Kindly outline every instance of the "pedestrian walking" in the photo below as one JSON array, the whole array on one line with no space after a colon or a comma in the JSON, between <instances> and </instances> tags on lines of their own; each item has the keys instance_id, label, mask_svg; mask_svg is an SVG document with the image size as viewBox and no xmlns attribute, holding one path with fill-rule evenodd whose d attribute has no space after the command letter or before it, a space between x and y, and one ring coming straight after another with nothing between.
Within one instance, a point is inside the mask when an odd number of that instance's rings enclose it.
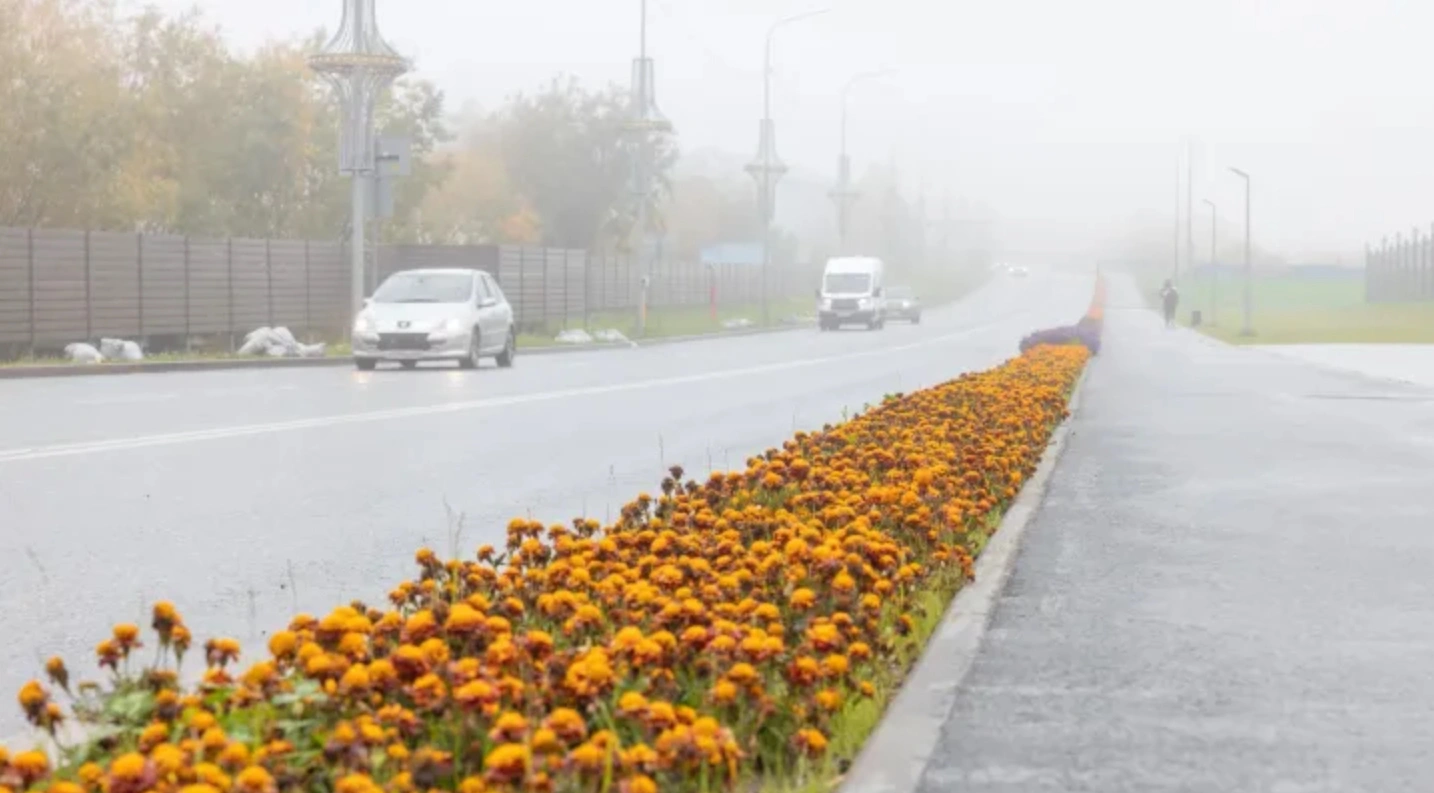
<instances>
[{"instance_id":1,"label":"pedestrian walking","mask_svg":"<svg viewBox=\"0 0 1434 793\"><path fill-rule=\"evenodd\" d=\"M1169 328L1174 325L1179 298L1178 291L1171 280L1167 279L1162 288L1160 294L1166 327Z\"/></svg>"}]
</instances>

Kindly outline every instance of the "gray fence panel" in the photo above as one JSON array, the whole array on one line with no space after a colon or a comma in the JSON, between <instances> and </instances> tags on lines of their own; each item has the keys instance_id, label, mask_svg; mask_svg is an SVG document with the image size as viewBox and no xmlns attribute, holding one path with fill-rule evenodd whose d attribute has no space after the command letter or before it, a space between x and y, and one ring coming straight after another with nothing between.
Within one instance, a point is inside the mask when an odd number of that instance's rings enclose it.
<instances>
[{"instance_id":1,"label":"gray fence panel","mask_svg":"<svg viewBox=\"0 0 1434 793\"><path fill-rule=\"evenodd\" d=\"M229 240L190 238L188 242L189 277L188 284L189 330L191 334L231 333L233 329L232 314L232 297L229 270Z\"/></svg>"},{"instance_id":2,"label":"gray fence panel","mask_svg":"<svg viewBox=\"0 0 1434 793\"><path fill-rule=\"evenodd\" d=\"M254 329L273 324L269 295L270 284L266 258L266 241L261 239L234 238L232 249L233 317L234 333L245 334Z\"/></svg>"},{"instance_id":3,"label":"gray fence panel","mask_svg":"<svg viewBox=\"0 0 1434 793\"><path fill-rule=\"evenodd\" d=\"M274 325L287 327L295 333L310 330L311 324L308 309L308 278L306 270L305 242L301 240L273 240L268 242L269 250L269 291Z\"/></svg>"},{"instance_id":4,"label":"gray fence panel","mask_svg":"<svg viewBox=\"0 0 1434 793\"><path fill-rule=\"evenodd\" d=\"M138 235L121 233L91 232L89 244L89 276L91 337L104 337L134 338L140 335L140 244Z\"/></svg>"},{"instance_id":5,"label":"gray fence panel","mask_svg":"<svg viewBox=\"0 0 1434 793\"><path fill-rule=\"evenodd\" d=\"M141 322L140 335L179 335L188 333L186 238L180 236L162 235L147 235L141 239L140 252Z\"/></svg>"},{"instance_id":6,"label":"gray fence panel","mask_svg":"<svg viewBox=\"0 0 1434 793\"><path fill-rule=\"evenodd\" d=\"M88 319L88 281L86 255L86 236L85 232L36 230L33 236L35 261L35 335L37 346L54 347L91 338L91 330Z\"/></svg>"},{"instance_id":7,"label":"gray fence panel","mask_svg":"<svg viewBox=\"0 0 1434 793\"><path fill-rule=\"evenodd\" d=\"M29 233L27 229L0 228L0 343L5 345L20 344L29 345L31 340L31 295L29 246L28 241Z\"/></svg>"}]
</instances>

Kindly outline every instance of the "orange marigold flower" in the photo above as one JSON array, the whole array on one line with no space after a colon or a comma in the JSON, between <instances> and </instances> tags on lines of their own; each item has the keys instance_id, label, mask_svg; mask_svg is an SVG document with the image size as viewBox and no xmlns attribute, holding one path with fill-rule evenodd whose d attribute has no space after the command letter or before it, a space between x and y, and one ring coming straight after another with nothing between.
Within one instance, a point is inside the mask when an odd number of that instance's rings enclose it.
<instances>
[{"instance_id":1,"label":"orange marigold flower","mask_svg":"<svg viewBox=\"0 0 1434 793\"><path fill-rule=\"evenodd\" d=\"M50 768L48 757L42 751L26 751L15 755L10 760L10 767L22 780L22 789L34 783L48 773Z\"/></svg>"},{"instance_id":2,"label":"orange marigold flower","mask_svg":"<svg viewBox=\"0 0 1434 793\"><path fill-rule=\"evenodd\" d=\"M238 793L274 793L276 786L275 780L268 770L259 766L249 766L239 773L235 780L235 783Z\"/></svg>"},{"instance_id":3,"label":"orange marigold flower","mask_svg":"<svg viewBox=\"0 0 1434 793\"><path fill-rule=\"evenodd\" d=\"M45 664L46 673L51 682L65 690L69 690L69 672L63 660L59 656L55 656L48 659Z\"/></svg>"},{"instance_id":4,"label":"orange marigold flower","mask_svg":"<svg viewBox=\"0 0 1434 793\"><path fill-rule=\"evenodd\" d=\"M738 695L739 691L738 687L730 680L724 679L717 682L712 688L710 694L712 701L718 705L725 705L730 704L735 701Z\"/></svg>"},{"instance_id":5,"label":"orange marigold flower","mask_svg":"<svg viewBox=\"0 0 1434 793\"><path fill-rule=\"evenodd\" d=\"M810 728L804 728L797 731L794 737L793 742L798 749L808 755L814 757L819 756L825 752L829 741L820 731Z\"/></svg>"},{"instance_id":6,"label":"orange marigold flower","mask_svg":"<svg viewBox=\"0 0 1434 793\"><path fill-rule=\"evenodd\" d=\"M799 588L792 593L789 599L790 606L799 611L804 611L813 607L816 600L816 595L812 590L805 588Z\"/></svg>"}]
</instances>

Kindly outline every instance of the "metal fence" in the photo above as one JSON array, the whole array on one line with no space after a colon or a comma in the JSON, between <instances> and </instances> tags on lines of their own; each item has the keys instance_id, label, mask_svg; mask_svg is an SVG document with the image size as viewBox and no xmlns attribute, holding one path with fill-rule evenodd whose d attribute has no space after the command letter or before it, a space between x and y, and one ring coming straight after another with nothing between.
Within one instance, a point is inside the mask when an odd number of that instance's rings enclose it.
<instances>
[{"instance_id":1,"label":"metal fence","mask_svg":"<svg viewBox=\"0 0 1434 793\"><path fill-rule=\"evenodd\" d=\"M1398 235L1392 240L1386 237L1379 245L1366 248L1365 286L1367 302L1408 302L1434 300L1434 228L1424 232L1416 227L1409 236Z\"/></svg>"},{"instance_id":2,"label":"metal fence","mask_svg":"<svg viewBox=\"0 0 1434 793\"><path fill-rule=\"evenodd\" d=\"M347 246L338 241L222 239L67 230L0 228L0 347L12 350L54 350L71 342L109 337L138 339L240 336L259 326L285 326L297 333L328 337L339 336L349 323ZM378 281L395 271L417 267L465 267L485 270L497 278L525 329L552 329L585 323L598 314L636 309L641 290L641 274L631 258L571 250L525 246L393 246L378 248L374 270ZM652 307L755 303L761 299L761 270L748 266L665 262L654 265L648 303ZM816 280L809 268L772 268L769 294L773 299L803 295Z\"/></svg>"}]
</instances>

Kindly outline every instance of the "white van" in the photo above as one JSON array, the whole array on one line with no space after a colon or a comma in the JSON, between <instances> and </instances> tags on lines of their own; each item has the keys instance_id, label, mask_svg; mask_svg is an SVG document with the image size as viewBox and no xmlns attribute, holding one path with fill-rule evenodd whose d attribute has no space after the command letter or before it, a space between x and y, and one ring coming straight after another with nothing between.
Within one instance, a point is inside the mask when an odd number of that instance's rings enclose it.
<instances>
[{"instance_id":1,"label":"white van","mask_svg":"<svg viewBox=\"0 0 1434 793\"><path fill-rule=\"evenodd\" d=\"M884 265L881 259L873 257L841 257L829 259L825 266L821 287L817 290L819 327L823 330L837 329L844 324L865 324L869 330L881 329L885 323Z\"/></svg>"}]
</instances>

